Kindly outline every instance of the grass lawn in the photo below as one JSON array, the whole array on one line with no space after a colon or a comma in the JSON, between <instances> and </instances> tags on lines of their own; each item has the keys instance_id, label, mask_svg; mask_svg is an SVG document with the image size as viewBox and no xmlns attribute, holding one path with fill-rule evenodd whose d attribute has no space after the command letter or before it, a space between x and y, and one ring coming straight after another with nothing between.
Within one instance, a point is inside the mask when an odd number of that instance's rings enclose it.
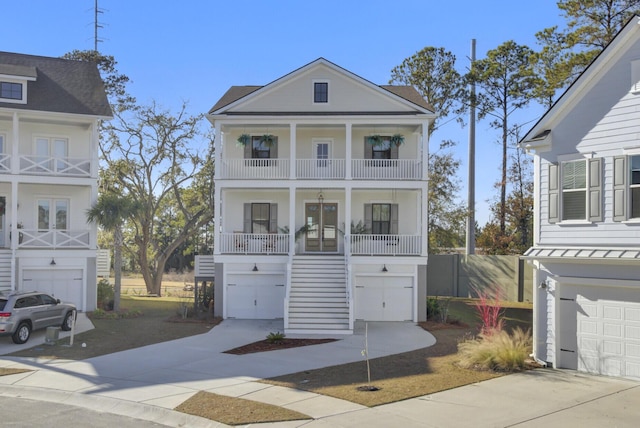
<instances>
[{"instance_id":1,"label":"grass lawn","mask_svg":"<svg viewBox=\"0 0 640 428\"><path fill-rule=\"evenodd\" d=\"M464 337L475 333L478 322L473 301L466 299L452 299L449 308L449 316L458 320L464 325L441 324L429 322L422 325L438 339L435 346L418 350L370 360L372 383L379 391L362 391L357 388L367 384L366 361L296 373L265 380L262 382L310 391L370 406L374 406L449 389L503 375L499 373L461 369L455 365L458 342ZM94 330L76 335L73 347L53 346L39 346L10 354L14 356L52 358L79 360L207 332L216 325L219 320L193 323L168 321L177 314L181 298L152 298L123 294L121 307L131 312L140 311L141 315L136 317L115 319L91 319L95 326ZM301 419L305 419L307 415L295 414L286 409L236 398L225 397L202 392L181 404L176 410L212 419L232 425ZM518 326L528 329L531 325L532 312L530 304L515 304L504 310L507 328ZM68 344L68 339L60 339L59 344ZM81 347L80 343L86 343L86 347Z\"/></svg>"},{"instance_id":2,"label":"grass lawn","mask_svg":"<svg viewBox=\"0 0 640 428\"><path fill-rule=\"evenodd\" d=\"M79 360L185 337L205 333L221 320L214 319L204 322L170 322L169 319L176 316L181 300L177 298L154 298L123 295L121 301L121 308L126 311L133 312L140 311L141 315L129 318L111 319L90 317L96 329L75 335L73 347L55 346L39 346L9 354L13 356L30 357L38 357ZM60 339L57 344L68 344L69 339ZM86 343L86 347L80 347L82 343Z\"/></svg>"}]
</instances>

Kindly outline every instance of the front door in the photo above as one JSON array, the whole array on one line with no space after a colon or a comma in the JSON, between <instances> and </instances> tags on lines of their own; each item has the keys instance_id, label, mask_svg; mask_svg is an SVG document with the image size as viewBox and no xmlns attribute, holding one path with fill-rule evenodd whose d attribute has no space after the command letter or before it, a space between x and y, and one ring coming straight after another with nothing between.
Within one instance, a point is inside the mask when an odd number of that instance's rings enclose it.
<instances>
[{"instance_id":1,"label":"front door","mask_svg":"<svg viewBox=\"0 0 640 428\"><path fill-rule=\"evenodd\" d=\"M306 233L305 248L307 252L337 252L338 248L338 235L337 222L338 216L337 207L337 203L307 203L305 206L305 214L306 224L310 230Z\"/></svg>"}]
</instances>

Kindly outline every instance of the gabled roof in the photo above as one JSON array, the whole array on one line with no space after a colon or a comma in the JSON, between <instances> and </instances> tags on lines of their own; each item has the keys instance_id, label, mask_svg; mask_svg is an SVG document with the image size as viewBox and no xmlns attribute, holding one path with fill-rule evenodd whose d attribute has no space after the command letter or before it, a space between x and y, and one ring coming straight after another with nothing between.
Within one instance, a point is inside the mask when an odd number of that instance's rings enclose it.
<instances>
[{"instance_id":1,"label":"gabled roof","mask_svg":"<svg viewBox=\"0 0 640 428\"><path fill-rule=\"evenodd\" d=\"M250 96L257 95L268 88L299 75L313 67L319 64L323 64L348 76L374 89L388 94L414 106L422 113L431 114L435 113L435 109L423 98L413 86L377 85L333 63L323 58L318 59L283 76L264 86L232 86L216 103L210 110L208 114L220 114L229 113L224 109L232 107L235 104L249 98ZM330 112L333 113L346 113L344 112ZM292 112L282 112L289 114Z\"/></svg>"},{"instance_id":2,"label":"gabled roof","mask_svg":"<svg viewBox=\"0 0 640 428\"><path fill-rule=\"evenodd\" d=\"M521 140L519 144L524 147L530 147L534 148L539 145L548 144L549 138L547 142L543 141L552 133L553 122L563 115L585 95L592 83L592 79L602 72L607 70L614 65L613 58L633 36L638 37L637 33L640 31L640 16L634 16L625 25L605 48L593 60L553 104Z\"/></svg>"},{"instance_id":3,"label":"gabled roof","mask_svg":"<svg viewBox=\"0 0 640 428\"><path fill-rule=\"evenodd\" d=\"M0 75L13 76L27 80L27 104L0 102L0 108L53 112L110 117L112 113L99 72L95 63L5 52L0 52Z\"/></svg>"}]
</instances>

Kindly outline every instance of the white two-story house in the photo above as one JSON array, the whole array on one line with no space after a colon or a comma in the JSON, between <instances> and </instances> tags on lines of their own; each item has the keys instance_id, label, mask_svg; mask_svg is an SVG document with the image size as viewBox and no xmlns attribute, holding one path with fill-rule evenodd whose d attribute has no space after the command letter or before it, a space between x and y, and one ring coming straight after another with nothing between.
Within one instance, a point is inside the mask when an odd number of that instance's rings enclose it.
<instances>
[{"instance_id":1,"label":"white two-story house","mask_svg":"<svg viewBox=\"0 0 640 428\"><path fill-rule=\"evenodd\" d=\"M524 256L534 265L534 356L552 366L594 373L640 379L640 18L634 17L609 45L577 79L524 138L521 145L535 155L535 210L534 245Z\"/></svg>"},{"instance_id":2,"label":"white two-story house","mask_svg":"<svg viewBox=\"0 0 640 428\"><path fill-rule=\"evenodd\" d=\"M434 116L433 110L413 87L376 85L324 59L320 58L264 86L232 86L211 109L207 116L215 129L215 313L226 318L265 319L283 318L286 332L318 332L351 333L355 320L419 321L426 318L427 206L428 127Z\"/></svg>"},{"instance_id":3,"label":"white two-story house","mask_svg":"<svg viewBox=\"0 0 640 428\"><path fill-rule=\"evenodd\" d=\"M92 63L4 52L0 52L0 291L37 290L50 293L62 300L75 303L79 310L93 310L96 306L96 225L87 223L86 212L97 198L99 120L110 118L111 112L97 67Z\"/></svg>"}]
</instances>

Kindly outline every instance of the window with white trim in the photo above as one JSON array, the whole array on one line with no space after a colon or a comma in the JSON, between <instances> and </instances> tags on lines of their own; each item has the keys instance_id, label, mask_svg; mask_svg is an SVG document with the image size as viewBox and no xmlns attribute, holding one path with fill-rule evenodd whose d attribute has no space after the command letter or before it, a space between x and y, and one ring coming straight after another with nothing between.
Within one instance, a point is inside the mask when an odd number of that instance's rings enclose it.
<instances>
[{"instance_id":1,"label":"window with white trim","mask_svg":"<svg viewBox=\"0 0 640 428\"><path fill-rule=\"evenodd\" d=\"M556 164L549 164L548 175L548 219L549 223L580 221L589 221L593 222L602 221L602 171L600 158L584 159L569 160Z\"/></svg>"},{"instance_id":2,"label":"window with white trim","mask_svg":"<svg viewBox=\"0 0 640 428\"><path fill-rule=\"evenodd\" d=\"M0 98L14 100L23 100L23 84L21 83L8 82L2 81L0 84Z\"/></svg>"},{"instance_id":3,"label":"window with white trim","mask_svg":"<svg viewBox=\"0 0 640 428\"><path fill-rule=\"evenodd\" d=\"M37 199L37 217L38 230L50 230L54 229L59 230L67 230L69 227L69 199Z\"/></svg>"},{"instance_id":4,"label":"window with white trim","mask_svg":"<svg viewBox=\"0 0 640 428\"><path fill-rule=\"evenodd\" d=\"M640 218L640 155L630 156L630 186L629 184L630 192L630 218Z\"/></svg>"},{"instance_id":5,"label":"window with white trim","mask_svg":"<svg viewBox=\"0 0 640 428\"><path fill-rule=\"evenodd\" d=\"M328 103L328 82L314 82L314 103Z\"/></svg>"},{"instance_id":6,"label":"window with white trim","mask_svg":"<svg viewBox=\"0 0 640 428\"><path fill-rule=\"evenodd\" d=\"M586 220L586 205L587 183L586 160L578 160L576 161L566 162L562 164L562 220Z\"/></svg>"}]
</instances>

